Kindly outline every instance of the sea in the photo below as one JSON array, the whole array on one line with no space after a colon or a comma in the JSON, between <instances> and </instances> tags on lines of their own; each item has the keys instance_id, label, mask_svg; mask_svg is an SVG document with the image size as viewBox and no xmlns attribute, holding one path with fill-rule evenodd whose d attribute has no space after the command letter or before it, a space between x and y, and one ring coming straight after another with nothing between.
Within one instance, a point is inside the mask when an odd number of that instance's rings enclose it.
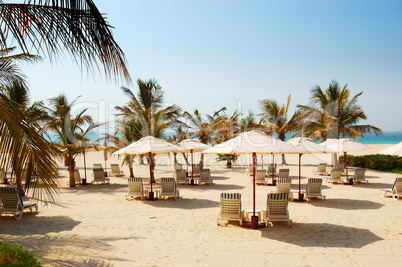
<instances>
[{"instance_id":1,"label":"sea","mask_svg":"<svg viewBox=\"0 0 402 267\"><path fill-rule=\"evenodd\" d=\"M378 136L374 134L364 134L364 138L354 140L356 141L363 144L396 144L402 142L402 132L383 132L382 134ZM94 132L88 135L90 141L97 143L101 145L103 144L104 140L98 140L101 138L106 135L105 134L105 133ZM50 139L53 141L57 141L56 136L54 133L50 133L48 138L46 139ZM172 132L165 132L165 139L169 139L168 138L173 136L175 134ZM286 135L286 140L290 139L292 135L293 134L290 134Z\"/></svg>"}]
</instances>

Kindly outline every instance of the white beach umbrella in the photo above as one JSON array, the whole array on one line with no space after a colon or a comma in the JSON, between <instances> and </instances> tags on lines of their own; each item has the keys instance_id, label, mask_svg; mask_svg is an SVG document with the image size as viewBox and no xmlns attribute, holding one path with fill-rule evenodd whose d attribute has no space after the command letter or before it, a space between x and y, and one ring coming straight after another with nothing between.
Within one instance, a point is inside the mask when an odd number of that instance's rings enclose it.
<instances>
[{"instance_id":1,"label":"white beach umbrella","mask_svg":"<svg viewBox=\"0 0 402 267\"><path fill-rule=\"evenodd\" d=\"M347 177L348 177L347 154L347 152L351 151L364 150L370 149L371 147L367 145L359 143L351 139L343 138L339 138L341 139L328 139L324 142L320 144L325 147L327 149L331 149L335 150L339 153L344 153L344 157L346 170Z\"/></svg>"},{"instance_id":2,"label":"white beach umbrella","mask_svg":"<svg viewBox=\"0 0 402 267\"><path fill-rule=\"evenodd\" d=\"M198 139L186 139L178 143L178 145L185 150L181 152L183 153L191 153L191 158L192 172L191 177L193 177L193 153L196 152L201 152L211 147L211 146L200 142Z\"/></svg>"},{"instance_id":3,"label":"white beach umbrella","mask_svg":"<svg viewBox=\"0 0 402 267\"><path fill-rule=\"evenodd\" d=\"M401 142L397 144L389 147L380 151L379 150L379 154L393 155L400 156L401 158L402 154L402 142Z\"/></svg>"},{"instance_id":4,"label":"white beach umbrella","mask_svg":"<svg viewBox=\"0 0 402 267\"><path fill-rule=\"evenodd\" d=\"M151 187L151 193L152 193L152 183L153 179L152 164L152 154L163 153L176 152L180 152L184 150L177 146L152 136L146 136L135 142L113 153L113 155L134 154L148 154L149 156L150 181ZM150 199L153 199L153 194L150 195Z\"/></svg>"},{"instance_id":5,"label":"white beach umbrella","mask_svg":"<svg viewBox=\"0 0 402 267\"><path fill-rule=\"evenodd\" d=\"M245 132L234 138L205 150L204 149L203 153L224 154L245 154L252 153L253 157L253 216L255 221L255 174L256 154L263 154L286 153L294 153L296 154L303 153L301 149L297 149L290 145L276 138L274 138L261 132L253 130L254 131ZM258 216L257 221L258 223Z\"/></svg>"}]
</instances>

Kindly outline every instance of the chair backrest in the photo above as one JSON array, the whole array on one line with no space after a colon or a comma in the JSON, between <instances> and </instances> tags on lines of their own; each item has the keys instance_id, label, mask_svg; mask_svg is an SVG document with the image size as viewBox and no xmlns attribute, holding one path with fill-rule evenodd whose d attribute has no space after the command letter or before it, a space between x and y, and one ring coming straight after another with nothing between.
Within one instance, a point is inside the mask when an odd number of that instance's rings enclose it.
<instances>
[{"instance_id":1,"label":"chair backrest","mask_svg":"<svg viewBox=\"0 0 402 267\"><path fill-rule=\"evenodd\" d=\"M322 181L324 181L320 178L309 178L308 181L306 188L307 195L308 194L317 194L321 193Z\"/></svg>"},{"instance_id":2,"label":"chair backrest","mask_svg":"<svg viewBox=\"0 0 402 267\"><path fill-rule=\"evenodd\" d=\"M338 162L338 163L335 168L336 169L341 169L343 171L345 167L345 163L343 162Z\"/></svg>"},{"instance_id":3,"label":"chair backrest","mask_svg":"<svg viewBox=\"0 0 402 267\"><path fill-rule=\"evenodd\" d=\"M112 164L110 165L111 167L111 173L114 174L120 175L120 169L118 164Z\"/></svg>"},{"instance_id":4,"label":"chair backrest","mask_svg":"<svg viewBox=\"0 0 402 267\"><path fill-rule=\"evenodd\" d=\"M331 174L331 179L334 183L334 181L337 182L342 182L341 177L342 171L344 170L336 168L334 169L332 169Z\"/></svg>"},{"instance_id":5,"label":"chair backrest","mask_svg":"<svg viewBox=\"0 0 402 267\"><path fill-rule=\"evenodd\" d=\"M143 179L139 177L130 177L128 180L128 190L129 194L136 194L141 195L143 191Z\"/></svg>"},{"instance_id":6,"label":"chair backrest","mask_svg":"<svg viewBox=\"0 0 402 267\"><path fill-rule=\"evenodd\" d=\"M200 174L200 164L193 164L193 168L192 166L193 170L193 173L196 174Z\"/></svg>"},{"instance_id":7,"label":"chair backrest","mask_svg":"<svg viewBox=\"0 0 402 267\"><path fill-rule=\"evenodd\" d=\"M203 182L209 182L210 180L210 169L201 169L200 172L200 181Z\"/></svg>"},{"instance_id":8,"label":"chair backrest","mask_svg":"<svg viewBox=\"0 0 402 267\"><path fill-rule=\"evenodd\" d=\"M19 207L23 208L23 201L18 189L13 187L0 187L0 199L2 209L12 211L16 211L20 208Z\"/></svg>"},{"instance_id":9,"label":"chair backrest","mask_svg":"<svg viewBox=\"0 0 402 267\"><path fill-rule=\"evenodd\" d=\"M175 193L176 191L176 182L174 178L173 177L170 177L166 178L161 178L161 182L162 194L165 193Z\"/></svg>"},{"instance_id":10,"label":"chair backrest","mask_svg":"<svg viewBox=\"0 0 402 267\"><path fill-rule=\"evenodd\" d=\"M280 169L278 174L279 178L289 178L289 169Z\"/></svg>"},{"instance_id":11,"label":"chair backrest","mask_svg":"<svg viewBox=\"0 0 402 267\"><path fill-rule=\"evenodd\" d=\"M241 211L241 194L239 193L221 193L220 196L220 203L221 213L224 214L230 214L235 215L240 213Z\"/></svg>"},{"instance_id":12,"label":"chair backrest","mask_svg":"<svg viewBox=\"0 0 402 267\"><path fill-rule=\"evenodd\" d=\"M392 188L392 192L395 193L402 194L402 177L399 177L398 179L397 177Z\"/></svg>"},{"instance_id":13,"label":"chair backrest","mask_svg":"<svg viewBox=\"0 0 402 267\"><path fill-rule=\"evenodd\" d=\"M101 164L99 163L93 163L93 169L103 169Z\"/></svg>"},{"instance_id":14,"label":"chair backrest","mask_svg":"<svg viewBox=\"0 0 402 267\"><path fill-rule=\"evenodd\" d=\"M94 179L94 181L98 182L99 181L104 182L105 180L104 172L103 169L93 169Z\"/></svg>"},{"instance_id":15,"label":"chair backrest","mask_svg":"<svg viewBox=\"0 0 402 267\"><path fill-rule=\"evenodd\" d=\"M357 181L365 180L365 170L367 169L363 168L357 168L355 171L354 176L354 180Z\"/></svg>"},{"instance_id":16,"label":"chair backrest","mask_svg":"<svg viewBox=\"0 0 402 267\"><path fill-rule=\"evenodd\" d=\"M251 173L253 172L253 166L251 163L248 167L248 172Z\"/></svg>"},{"instance_id":17,"label":"chair backrest","mask_svg":"<svg viewBox=\"0 0 402 267\"><path fill-rule=\"evenodd\" d=\"M265 176L266 170L264 169L257 169L255 175L256 184L257 183L265 183Z\"/></svg>"},{"instance_id":18,"label":"chair backrest","mask_svg":"<svg viewBox=\"0 0 402 267\"><path fill-rule=\"evenodd\" d=\"M82 182L81 181L80 174L78 169L74 169L74 178L76 183Z\"/></svg>"},{"instance_id":19,"label":"chair backrest","mask_svg":"<svg viewBox=\"0 0 402 267\"><path fill-rule=\"evenodd\" d=\"M269 215L286 215L287 213L289 194L287 193L268 193L267 198L267 210Z\"/></svg>"},{"instance_id":20,"label":"chair backrest","mask_svg":"<svg viewBox=\"0 0 402 267\"><path fill-rule=\"evenodd\" d=\"M267 174L269 175L273 173L276 173L277 164L276 163L274 164L270 163L269 165L268 163L268 167Z\"/></svg>"},{"instance_id":21,"label":"chair backrest","mask_svg":"<svg viewBox=\"0 0 402 267\"><path fill-rule=\"evenodd\" d=\"M277 193L290 193L291 181L290 179L286 178L279 178L278 180L277 178L276 187Z\"/></svg>"},{"instance_id":22,"label":"chair backrest","mask_svg":"<svg viewBox=\"0 0 402 267\"><path fill-rule=\"evenodd\" d=\"M186 182L187 177L186 176L186 170L184 169L176 169L176 176L177 182Z\"/></svg>"},{"instance_id":23,"label":"chair backrest","mask_svg":"<svg viewBox=\"0 0 402 267\"><path fill-rule=\"evenodd\" d=\"M317 172L320 173L326 173L327 163L319 163L318 167L317 168Z\"/></svg>"},{"instance_id":24,"label":"chair backrest","mask_svg":"<svg viewBox=\"0 0 402 267\"><path fill-rule=\"evenodd\" d=\"M182 169L182 164L180 164L176 163L174 166L174 170L176 173L176 170L181 169Z\"/></svg>"}]
</instances>

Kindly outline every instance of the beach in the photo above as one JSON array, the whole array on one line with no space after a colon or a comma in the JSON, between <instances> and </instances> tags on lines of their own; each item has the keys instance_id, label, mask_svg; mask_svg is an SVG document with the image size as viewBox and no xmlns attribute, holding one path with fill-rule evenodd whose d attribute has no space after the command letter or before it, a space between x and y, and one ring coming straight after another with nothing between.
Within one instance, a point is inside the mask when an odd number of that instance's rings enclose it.
<instances>
[{"instance_id":1,"label":"beach","mask_svg":"<svg viewBox=\"0 0 402 267\"><path fill-rule=\"evenodd\" d=\"M346 185L323 183L323 192L327 200L316 199L310 202L289 202L289 213L293 223L290 229L286 223L280 222L255 230L239 226L238 222L229 222L217 227L217 216L219 209L219 193L224 192L241 192L243 209L252 209L252 185L250 177L246 173L247 165L251 163L249 155L242 155L232 168L227 169L224 162L217 163L214 155L205 155L205 168L210 168L214 185L179 185L180 197L176 202L173 198L152 201L126 200L127 189L128 167L123 165L125 177L111 177L111 184L79 185L74 188L67 187L68 173L66 167L61 166L58 178L61 188L54 205L39 204L39 214L25 213L19 222L9 215L0 215L0 241L9 244L18 244L31 253L45 266L243 266L248 265L267 266L373 266L377 265L400 266L402 258L400 251L402 244L402 201L379 197L379 189L390 188L398 174L366 170L366 178L370 182L353 185ZM303 155L302 160L302 190L309 177L319 177L312 173L323 160L321 156ZM157 157L155 174L157 182L162 177L173 177L173 156ZM298 155L286 155L287 165L278 168L289 168L292 181L292 189L298 190ZM86 152L87 180L92 181L92 163L105 164L102 151ZM266 195L275 187L271 186L256 186L256 209L266 209ZM148 165L140 165L136 158L134 172L137 177L149 177ZM372 149L350 153L354 155L373 154L391 145L370 145ZM78 156L77 165L82 179L84 175L83 156ZM109 171L111 163L122 163L120 158L113 156L108 159L106 164ZM266 164L273 159L265 156L262 163ZM178 157L179 162L183 163L183 157ZM195 163L200 159L197 153ZM353 174L353 167L348 174Z\"/></svg>"}]
</instances>

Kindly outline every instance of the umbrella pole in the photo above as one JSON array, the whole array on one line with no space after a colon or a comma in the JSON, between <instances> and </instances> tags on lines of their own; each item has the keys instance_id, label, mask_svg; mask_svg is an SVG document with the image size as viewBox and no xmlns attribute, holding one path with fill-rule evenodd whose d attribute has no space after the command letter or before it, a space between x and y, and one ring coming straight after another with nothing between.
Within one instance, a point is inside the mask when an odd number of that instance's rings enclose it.
<instances>
[{"instance_id":1,"label":"umbrella pole","mask_svg":"<svg viewBox=\"0 0 402 267\"><path fill-rule=\"evenodd\" d=\"M193 177L193 149L191 149L191 159L192 171L191 176L193 180L194 175Z\"/></svg>"},{"instance_id":2,"label":"umbrella pole","mask_svg":"<svg viewBox=\"0 0 402 267\"><path fill-rule=\"evenodd\" d=\"M348 172L347 157L347 153L345 150L344 155L344 159L346 170L346 175L347 179L349 179Z\"/></svg>"},{"instance_id":3,"label":"umbrella pole","mask_svg":"<svg viewBox=\"0 0 402 267\"><path fill-rule=\"evenodd\" d=\"M153 197L153 191L152 184L153 178L152 163L152 154L153 153L149 152L149 164L150 174L150 178L151 192L149 194L149 199L151 199L152 201Z\"/></svg>"},{"instance_id":4,"label":"umbrella pole","mask_svg":"<svg viewBox=\"0 0 402 267\"><path fill-rule=\"evenodd\" d=\"M261 154L261 156L262 168L263 170L263 154Z\"/></svg>"},{"instance_id":5,"label":"umbrella pole","mask_svg":"<svg viewBox=\"0 0 402 267\"><path fill-rule=\"evenodd\" d=\"M82 183L85 185L87 180L86 165L85 150L85 148L83 152L84 166L84 172L85 182Z\"/></svg>"},{"instance_id":6,"label":"umbrella pole","mask_svg":"<svg viewBox=\"0 0 402 267\"><path fill-rule=\"evenodd\" d=\"M302 201L303 198L301 196L301 160L302 154L299 154L299 201Z\"/></svg>"},{"instance_id":7,"label":"umbrella pole","mask_svg":"<svg viewBox=\"0 0 402 267\"><path fill-rule=\"evenodd\" d=\"M253 157L253 215L251 218L251 229L258 229L258 223L259 219L258 216L255 216L255 181L256 167L257 157L255 152L254 151L252 155Z\"/></svg>"}]
</instances>

